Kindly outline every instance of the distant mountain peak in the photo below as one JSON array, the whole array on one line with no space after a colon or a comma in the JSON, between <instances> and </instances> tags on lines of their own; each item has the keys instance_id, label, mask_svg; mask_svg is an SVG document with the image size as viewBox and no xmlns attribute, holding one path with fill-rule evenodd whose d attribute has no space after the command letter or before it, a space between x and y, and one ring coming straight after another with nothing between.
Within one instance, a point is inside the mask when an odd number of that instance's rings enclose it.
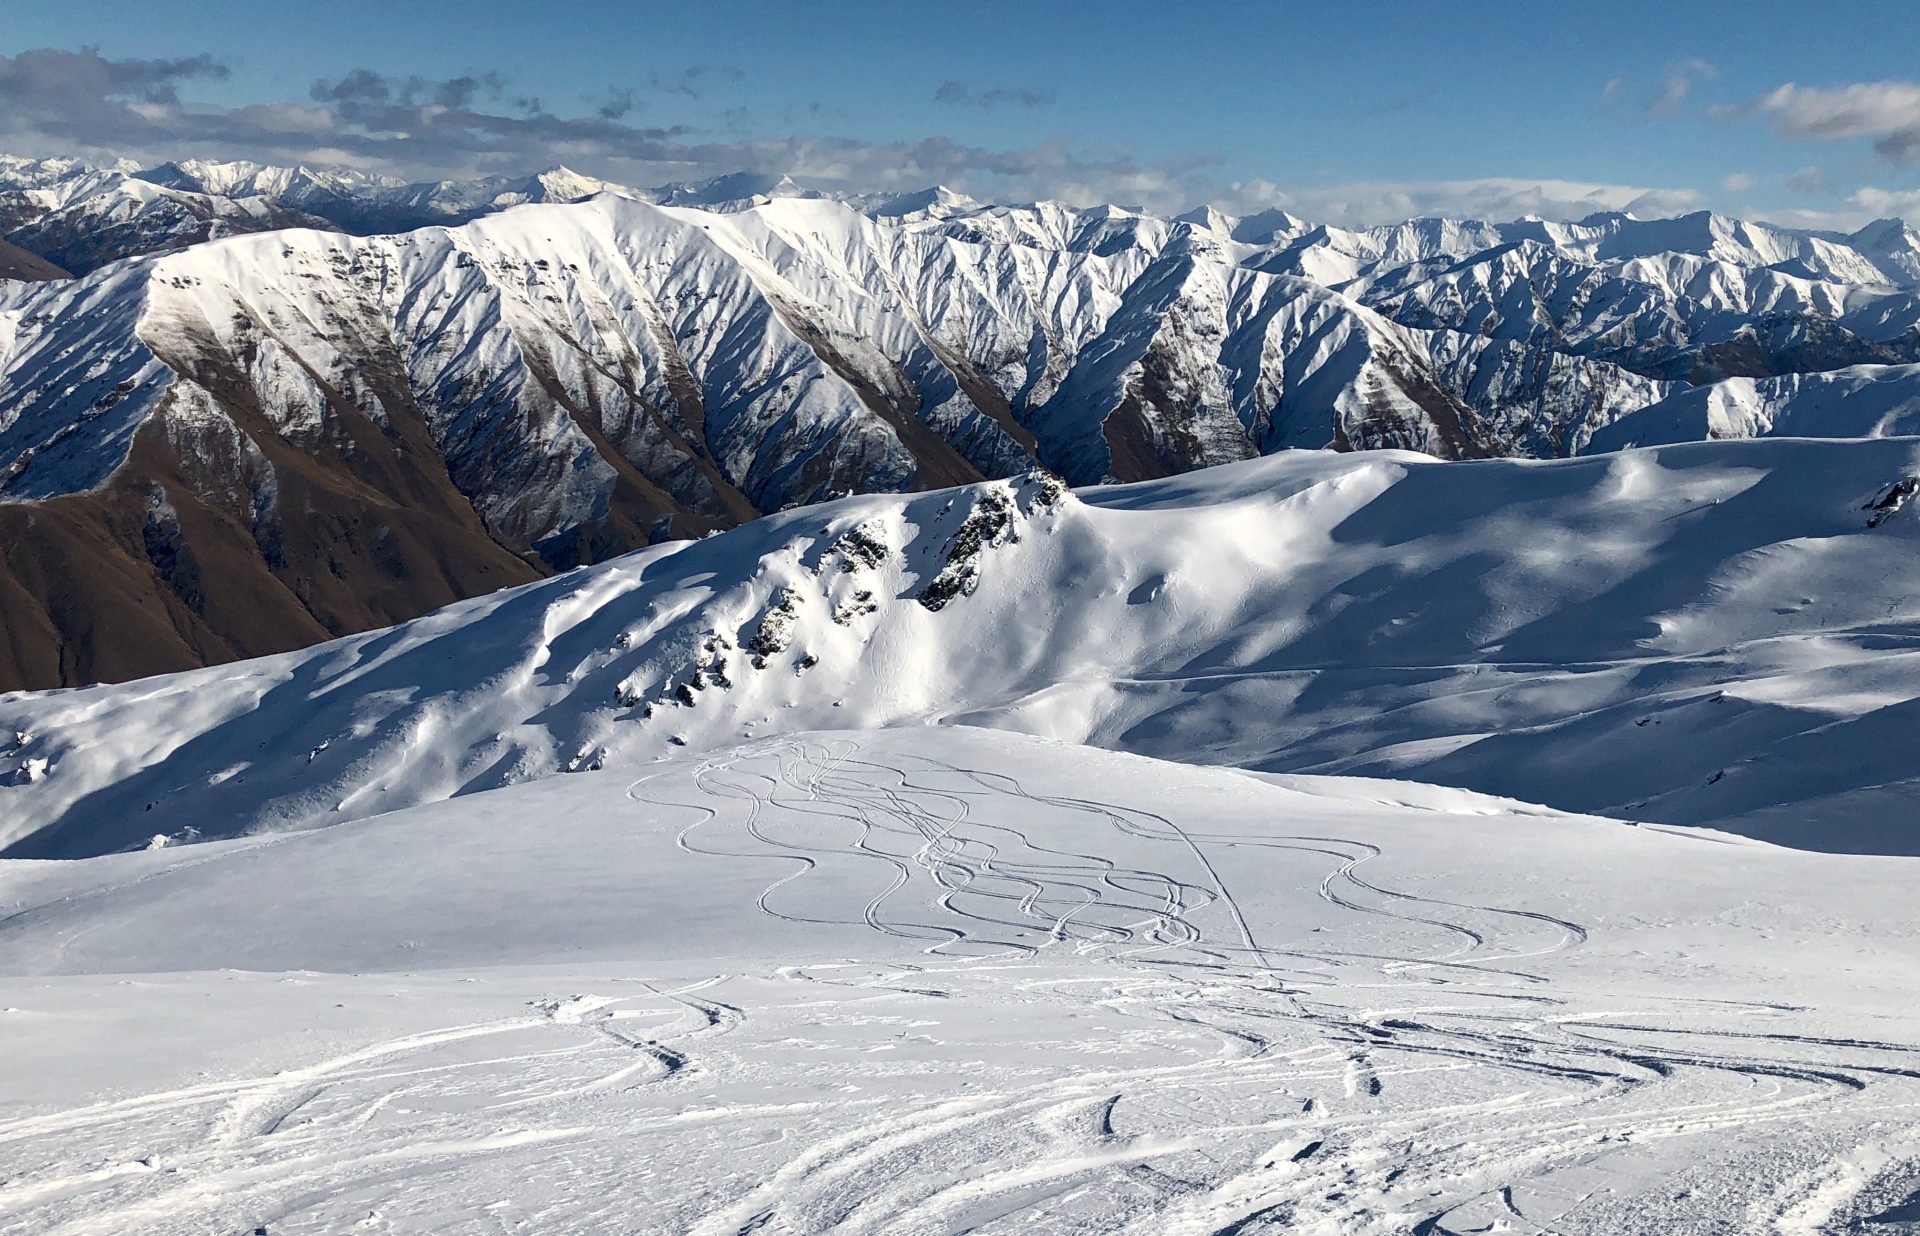
<instances>
[{"instance_id":1,"label":"distant mountain peak","mask_svg":"<svg viewBox=\"0 0 1920 1236\"><path fill-rule=\"evenodd\" d=\"M1313 225L1283 209L1270 208L1236 220L1230 231L1234 240L1251 244L1270 244L1279 240L1297 238L1313 230Z\"/></svg>"},{"instance_id":2,"label":"distant mountain peak","mask_svg":"<svg viewBox=\"0 0 1920 1236\"><path fill-rule=\"evenodd\" d=\"M1222 234L1230 234L1236 221L1230 216L1210 205L1203 205L1173 217L1171 221L1175 223L1183 223L1200 230Z\"/></svg>"},{"instance_id":3,"label":"distant mountain peak","mask_svg":"<svg viewBox=\"0 0 1920 1236\"><path fill-rule=\"evenodd\" d=\"M949 216L983 208L984 204L971 197L940 184L887 198L866 212L877 218L895 218Z\"/></svg>"}]
</instances>

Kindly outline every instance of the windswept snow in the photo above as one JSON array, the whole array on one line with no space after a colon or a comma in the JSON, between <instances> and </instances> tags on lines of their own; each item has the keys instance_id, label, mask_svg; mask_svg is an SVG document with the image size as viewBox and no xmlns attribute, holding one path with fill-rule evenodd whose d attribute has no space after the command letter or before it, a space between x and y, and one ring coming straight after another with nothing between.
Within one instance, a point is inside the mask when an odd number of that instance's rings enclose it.
<instances>
[{"instance_id":1,"label":"windswept snow","mask_svg":"<svg viewBox=\"0 0 1920 1236\"><path fill-rule=\"evenodd\" d=\"M1294 452L1160 482L1068 492L1046 475L922 495L860 497L786 513L695 543L664 546L295 654L108 687L1 698L0 803L12 857L95 855L177 835L213 837L325 825L568 771L631 766L667 753L810 728L964 724L1009 729L1190 762L1437 781L1573 810L1717 828L1823 850L1920 853L1910 730L1920 696L1920 523L1887 495L1920 474L1920 446L1909 439L1700 443L1567 461L1443 464L1416 454ZM27 760L43 760L44 776L21 783Z\"/></svg>"},{"instance_id":2,"label":"windswept snow","mask_svg":"<svg viewBox=\"0 0 1920 1236\"><path fill-rule=\"evenodd\" d=\"M1429 786L1346 779L1258 778L970 729L792 735L637 769L560 779L308 833L61 864L0 865L0 1003L0 1225L40 1233L556 1232L1139 1233L1837 1232L1909 1205L1920 1176L1915 860L1806 855L1714 834L1627 826Z\"/></svg>"}]
</instances>

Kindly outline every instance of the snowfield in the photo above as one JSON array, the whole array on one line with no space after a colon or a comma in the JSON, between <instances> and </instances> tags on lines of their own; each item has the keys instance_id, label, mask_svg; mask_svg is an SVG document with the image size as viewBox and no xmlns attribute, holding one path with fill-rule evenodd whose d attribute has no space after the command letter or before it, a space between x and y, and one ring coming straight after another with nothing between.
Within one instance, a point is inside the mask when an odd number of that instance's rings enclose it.
<instances>
[{"instance_id":1,"label":"snowfield","mask_svg":"<svg viewBox=\"0 0 1920 1236\"><path fill-rule=\"evenodd\" d=\"M542 782L324 829L66 863L7 863L1 985L0 1226L19 1232L640 1232L1645 1233L1900 1231L1920 1185L1917 861L1793 852L1713 832L1630 825L1416 784L1207 770L971 727L795 734L646 766Z\"/></svg>"}]
</instances>

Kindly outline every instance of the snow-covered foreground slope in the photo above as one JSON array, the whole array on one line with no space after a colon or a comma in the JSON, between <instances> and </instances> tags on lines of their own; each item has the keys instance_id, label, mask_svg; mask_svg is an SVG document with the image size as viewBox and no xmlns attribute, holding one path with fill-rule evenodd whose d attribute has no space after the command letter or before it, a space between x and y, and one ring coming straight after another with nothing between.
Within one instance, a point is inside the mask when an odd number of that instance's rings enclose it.
<instances>
[{"instance_id":1,"label":"snow-covered foreground slope","mask_svg":"<svg viewBox=\"0 0 1920 1236\"><path fill-rule=\"evenodd\" d=\"M1196 769L1007 734L959 728L800 735L491 793L314 832L58 864L0 863L0 1227L34 1233L810 1233L1563 1233L1569 1236L1901 1230L1920 1184L1920 1031L1915 860L1805 854L1697 831L1637 827L1413 784Z\"/></svg>"},{"instance_id":2,"label":"snow-covered foreground slope","mask_svg":"<svg viewBox=\"0 0 1920 1236\"><path fill-rule=\"evenodd\" d=\"M1567 461L1442 464L1420 455L1295 452L1160 482L1068 492L1044 476L909 497L865 496L782 514L697 542L660 547L299 653L116 686L0 698L1 820L12 857L84 856L145 844L323 825L563 772L612 767L799 729L962 723L1010 729L1197 763L1417 778L1626 818L1707 825L1818 849L1919 853L1911 731L1920 693L1920 527L1911 508L1920 442L1712 442Z\"/></svg>"}]
</instances>

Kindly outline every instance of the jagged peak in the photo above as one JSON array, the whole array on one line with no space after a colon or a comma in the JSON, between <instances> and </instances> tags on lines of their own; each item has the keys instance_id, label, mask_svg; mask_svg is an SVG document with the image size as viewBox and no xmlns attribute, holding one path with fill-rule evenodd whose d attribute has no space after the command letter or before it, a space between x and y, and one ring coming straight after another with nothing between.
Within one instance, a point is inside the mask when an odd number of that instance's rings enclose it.
<instances>
[{"instance_id":1,"label":"jagged peak","mask_svg":"<svg viewBox=\"0 0 1920 1236\"><path fill-rule=\"evenodd\" d=\"M785 173L741 171L698 181L674 182L652 190L650 196L662 204L681 206L719 206L765 198L815 196Z\"/></svg>"},{"instance_id":2,"label":"jagged peak","mask_svg":"<svg viewBox=\"0 0 1920 1236\"><path fill-rule=\"evenodd\" d=\"M1233 238L1244 243L1267 244L1280 240L1297 238L1314 230L1315 226L1284 209L1275 207L1266 209L1237 219L1232 229Z\"/></svg>"}]
</instances>

